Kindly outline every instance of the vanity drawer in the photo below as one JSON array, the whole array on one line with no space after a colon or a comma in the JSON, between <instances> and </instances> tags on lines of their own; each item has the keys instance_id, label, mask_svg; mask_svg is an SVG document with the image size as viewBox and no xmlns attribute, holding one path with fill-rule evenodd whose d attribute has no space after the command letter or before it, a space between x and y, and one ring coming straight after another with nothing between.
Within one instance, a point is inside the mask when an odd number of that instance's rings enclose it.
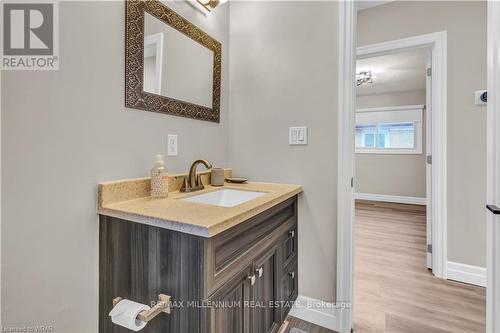
<instances>
[{"instance_id":1,"label":"vanity drawer","mask_svg":"<svg viewBox=\"0 0 500 333\"><path fill-rule=\"evenodd\" d=\"M219 271L230 264L237 259L250 248L256 245L259 241L268 236L281 225L291 220L296 218L295 213L295 200L288 200L258 215L241 225L228 230L219 235L215 236L213 240L213 245L215 264L215 270Z\"/></svg>"}]
</instances>

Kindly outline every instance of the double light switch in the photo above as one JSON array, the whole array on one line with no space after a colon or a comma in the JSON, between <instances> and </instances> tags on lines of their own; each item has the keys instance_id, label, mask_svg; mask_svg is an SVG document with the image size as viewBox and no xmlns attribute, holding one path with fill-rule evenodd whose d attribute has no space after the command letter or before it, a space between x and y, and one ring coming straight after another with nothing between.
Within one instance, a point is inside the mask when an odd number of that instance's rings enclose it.
<instances>
[{"instance_id":1,"label":"double light switch","mask_svg":"<svg viewBox=\"0 0 500 333\"><path fill-rule=\"evenodd\" d=\"M299 126L301 127L289 127L289 144L292 145L306 145L307 143L307 127L303 126Z\"/></svg>"}]
</instances>

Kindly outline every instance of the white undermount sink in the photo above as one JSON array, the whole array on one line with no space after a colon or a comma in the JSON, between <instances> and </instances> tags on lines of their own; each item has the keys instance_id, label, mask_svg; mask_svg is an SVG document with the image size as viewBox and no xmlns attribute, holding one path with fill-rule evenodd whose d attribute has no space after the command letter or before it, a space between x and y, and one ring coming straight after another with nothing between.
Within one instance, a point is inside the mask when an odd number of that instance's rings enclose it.
<instances>
[{"instance_id":1,"label":"white undermount sink","mask_svg":"<svg viewBox=\"0 0 500 333\"><path fill-rule=\"evenodd\" d=\"M239 190L233 189L223 189L214 191L197 195L182 199L181 200L190 202L207 204L225 207L233 207L248 201L252 200L261 196L265 194L264 192L246 191Z\"/></svg>"}]
</instances>

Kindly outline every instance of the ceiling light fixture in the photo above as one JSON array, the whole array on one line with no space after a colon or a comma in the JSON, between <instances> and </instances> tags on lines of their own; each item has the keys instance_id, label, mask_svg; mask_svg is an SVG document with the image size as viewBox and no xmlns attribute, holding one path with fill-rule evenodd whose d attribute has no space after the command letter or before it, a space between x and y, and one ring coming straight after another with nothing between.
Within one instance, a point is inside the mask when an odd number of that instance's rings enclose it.
<instances>
[{"instance_id":1,"label":"ceiling light fixture","mask_svg":"<svg viewBox=\"0 0 500 333\"><path fill-rule=\"evenodd\" d=\"M206 10L210 12L217 7L227 2L229 0L196 0L199 4L203 6Z\"/></svg>"},{"instance_id":2,"label":"ceiling light fixture","mask_svg":"<svg viewBox=\"0 0 500 333\"><path fill-rule=\"evenodd\" d=\"M359 86L363 84L368 83L372 84L374 76L373 76L371 71L362 71L358 73L356 73L356 82L357 86Z\"/></svg>"}]
</instances>

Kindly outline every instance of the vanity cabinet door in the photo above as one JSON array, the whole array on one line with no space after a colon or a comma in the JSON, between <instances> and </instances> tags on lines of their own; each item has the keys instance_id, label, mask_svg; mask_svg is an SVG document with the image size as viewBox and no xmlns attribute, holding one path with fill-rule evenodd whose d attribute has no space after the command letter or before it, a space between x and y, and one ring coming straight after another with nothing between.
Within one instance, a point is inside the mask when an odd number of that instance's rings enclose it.
<instances>
[{"instance_id":1,"label":"vanity cabinet door","mask_svg":"<svg viewBox=\"0 0 500 333\"><path fill-rule=\"evenodd\" d=\"M267 251L254 262L254 266L255 282L251 289L252 291L252 299L250 304L251 322L251 333L266 333L277 332L280 326L280 314L279 307L275 306L278 299L278 247L275 246Z\"/></svg>"},{"instance_id":2,"label":"vanity cabinet door","mask_svg":"<svg viewBox=\"0 0 500 333\"><path fill-rule=\"evenodd\" d=\"M206 332L215 333L251 333L249 326L250 322L249 317L250 316L248 302L251 296L251 279L253 267L249 266L225 284L208 300L206 313L207 321L207 328Z\"/></svg>"}]
</instances>

